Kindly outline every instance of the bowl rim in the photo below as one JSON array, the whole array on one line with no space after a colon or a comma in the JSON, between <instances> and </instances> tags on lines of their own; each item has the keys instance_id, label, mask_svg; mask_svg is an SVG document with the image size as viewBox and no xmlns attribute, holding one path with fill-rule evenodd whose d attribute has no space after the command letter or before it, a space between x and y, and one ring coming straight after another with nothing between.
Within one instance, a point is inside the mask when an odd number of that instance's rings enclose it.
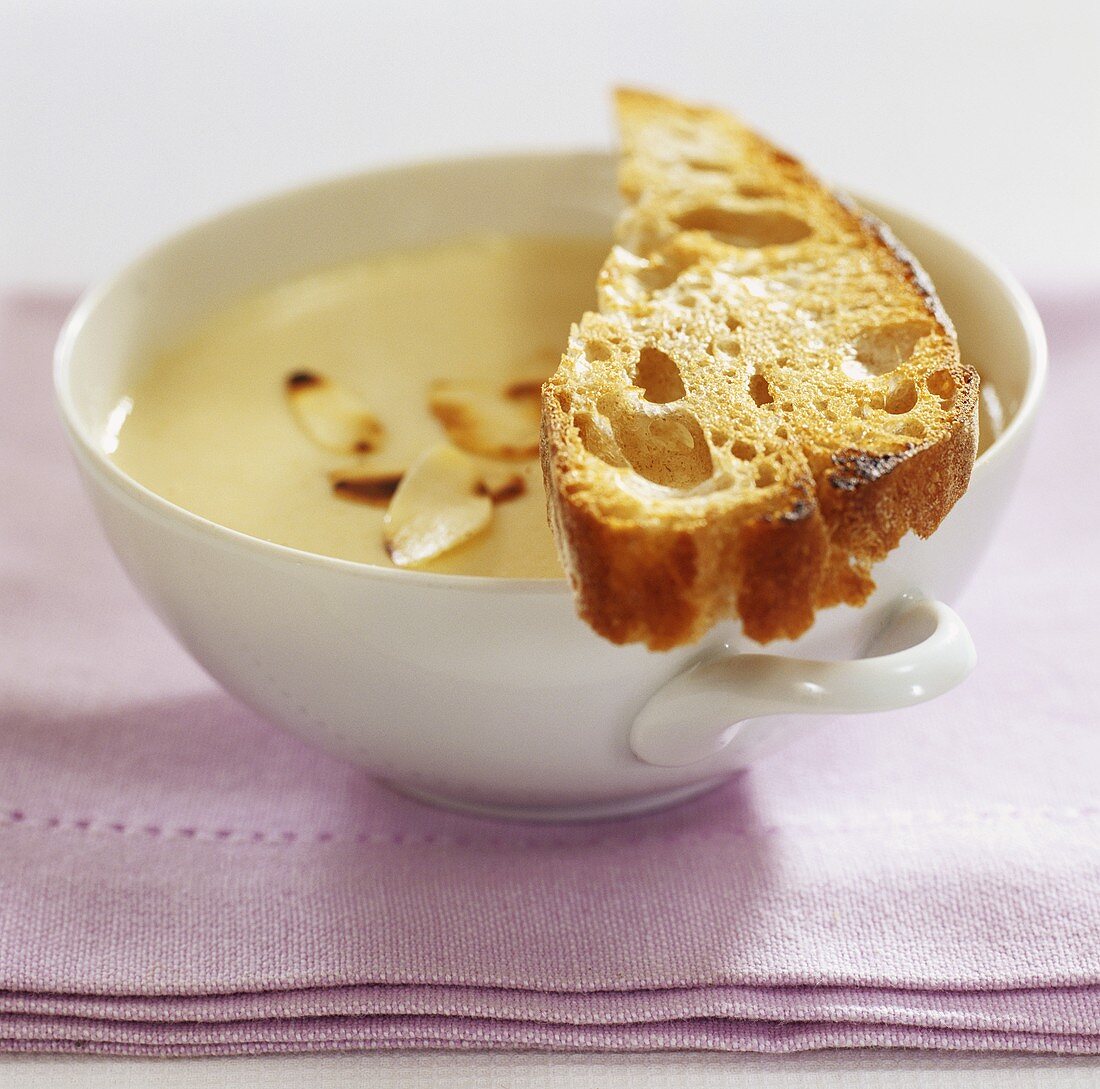
<instances>
[{"instance_id":1,"label":"bowl rim","mask_svg":"<svg viewBox=\"0 0 1100 1089\"><path fill-rule=\"evenodd\" d=\"M130 503L177 526L271 558L389 582L409 581L422 588L467 592L546 593L565 594L569 589L568 577L521 578L452 574L404 569L332 557L281 544L222 525L175 504L123 471L85 430L73 400L70 380L73 351L89 318L122 281L140 267L193 237L213 231L239 215L358 183L367 178L393 177L472 166L504 167L543 161L570 159L606 165L614 154L606 149L566 148L426 158L323 178L238 203L209 216L198 219L145 248L113 274L93 284L81 294L60 330L53 357L53 389L61 420L79 461ZM1025 335L1030 363L1023 395L1007 427L974 463L975 474L1000 457L1025 434L1039 404L1047 378L1048 358L1046 335L1034 303L1010 270L987 250L897 205L846 187L834 187L843 193L852 192L856 202L892 226L893 217L905 219L957 246L977 262L1006 295Z\"/></svg>"}]
</instances>

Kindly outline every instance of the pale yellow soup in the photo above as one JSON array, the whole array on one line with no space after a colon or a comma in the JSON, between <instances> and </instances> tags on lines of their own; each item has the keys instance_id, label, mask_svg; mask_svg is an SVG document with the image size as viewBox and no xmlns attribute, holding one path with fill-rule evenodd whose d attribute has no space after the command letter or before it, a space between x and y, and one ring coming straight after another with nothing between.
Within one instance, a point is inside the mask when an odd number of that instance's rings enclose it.
<instances>
[{"instance_id":1,"label":"pale yellow soup","mask_svg":"<svg viewBox=\"0 0 1100 1089\"><path fill-rule=\"evenodd\" d=\"M313 273L237 302L210 319L182 347L150 363L127 396L132 405L119 430L113 458L124 471L161 496L212 521L259 538L327 556L392 567L381 537L385 510L335 497L328 474L335 470L377 472L406 470L423 450L447 438L428 408L428 387L437 379L516 380L553 372L573 322L594 305L596 275L610 245L606 239L489 236L464 239L426 249L399 252ZM513 577L561 577L561 570L548 525L539 463L532 459L513 464L527 485L522 496L494 507L491 523L483 533L423 566L427 571ZM285 376L301 370L327 375L357 395L387 429L379 450L359 457L336 454L318 447L297 425L284 397Z\"/></svg>"},{"instance_id":2,"label":"pale yellow soup","mask_svg":"<svg viewBox=\"0 0 1100 1089\"><path fill-rule=\"evenodd\" d=\"M336 497L330 473L398 474L447 436L429 409L428 388L439 378L507 383L550 374L562 352L571 324L595 304L595 277L609 247L606 239L484 236L395 253L313 273L239 301L209 319L179 349L149 363L112 418L119 426L106 440L119 467L158 494L196 514L246 534L321 555L392 567L382 539L385 509ZM423 566L433 572L550 579L562 575L547 522L540 468L535 458L511 464L526 485L521 495L495 506L487 530ZM376 451L355 457L320 448L297 424L286 400L286 376L303 371L326 375L360 398L386 429L385 439ZM981 425L984 445L1000 430L992 391L984 391Z\"/></svg>"}]
</instances>

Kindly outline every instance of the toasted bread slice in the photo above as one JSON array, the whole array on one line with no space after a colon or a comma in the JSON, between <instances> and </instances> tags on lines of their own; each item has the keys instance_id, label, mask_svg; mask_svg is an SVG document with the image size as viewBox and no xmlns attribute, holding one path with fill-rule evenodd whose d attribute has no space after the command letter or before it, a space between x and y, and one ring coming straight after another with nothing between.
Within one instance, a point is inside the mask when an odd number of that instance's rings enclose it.
<instances>
[{"instance_id":1,"label":"toasted bread slice","mask_svg":"<svg viewBox=\"0 0 1100 1089\"><path fill-rule=\"evenodd\" d=\"M635 91L619 91L617 105L623 145L619 184L627 204L599 281L600 312L586 314L574 328L559 369L544 388L541 450L551 524L583 618L609 640L663 649L695 641L721 619L739 616L746 634L758 642L797 637L812 624L816 609L843 602L860 605L875 586L869 570L909 531L929 536L967 487L977 447L978 375L961 362L953 328L924 272L882 224L821 185L800 163L722 112Z\"/></svg>"}]
</instances>

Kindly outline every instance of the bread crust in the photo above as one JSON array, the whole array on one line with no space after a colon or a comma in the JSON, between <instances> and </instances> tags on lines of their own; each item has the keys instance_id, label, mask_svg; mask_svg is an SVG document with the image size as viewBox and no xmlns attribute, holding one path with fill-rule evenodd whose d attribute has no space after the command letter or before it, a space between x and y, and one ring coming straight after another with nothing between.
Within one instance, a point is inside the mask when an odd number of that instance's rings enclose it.
<instances>
[{"instance_id":1,"label":"bread crust","mask_svg":"<svg viewBox=\"0 0 1100 1089\"><path fill-rule=\"evenodd\" d=\"M870 570L909 532L930 535L967 487L977 448L978 375L960 361L952 325L923 269L882 223L818 183L798 161L720 112L633 90L616 95L624 144L620 184L628 204L600 279L601 313L583 316L558 371L544 389L540 447L551 526L582 617L600 634L616 643L641 642L656 651L694 642L722 619L739 618L746 635L759 642L796 638L812 625L816 610L840 603L861 604L875 587Z\"/></svg>"}]
</instances>

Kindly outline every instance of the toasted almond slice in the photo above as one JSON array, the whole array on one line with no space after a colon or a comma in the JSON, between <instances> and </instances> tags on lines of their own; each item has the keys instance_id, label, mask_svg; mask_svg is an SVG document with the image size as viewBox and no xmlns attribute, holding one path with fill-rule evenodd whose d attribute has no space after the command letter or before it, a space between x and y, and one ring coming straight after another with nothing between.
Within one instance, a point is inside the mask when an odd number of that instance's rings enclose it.
<instances>
[{"instance_id":1,"label":"toasted almond slice","mask_svg":"<svg viewBox=\"0 0 1100 1089\"><path fill-rule=\"evenodd\" d=\"M503 392L505 397L512 401L529 400L540 404L543 380L538 378L532 379L528 378L516 380L505 386Z\"/></svg>"},{"instance_id":2,"label":"toasted almond slice","mask_svg":"<svg viewBox=\"0 0 1100 1089\"><path fill-rule=\"evenodd\" d=\"M288 375L284 384L288 402L298 424L311 439L325 449L348 454L372 452L379 446L384 436L384 427L350 392L326 377L309 371L298 371Z\"/></svg>"},{"instance_id":3,"label":"toasted almond slice","mask_svg":"<svg viewBox=\"0 0 1100 1089\"><path fill-rule=\"evenodd\" d=\"M383 521L384 544L393 562L400 567L416 567L452 549L483 531L491 523L493 502L485 495L477 492L481 471L475 460L448 444L441 444L430 449L417 460L404 476L391 501Z\"/></svg>"},{"instance_id":4,"label":"toasted almond slice","mask_svg":"<svg viewBox=\"0 0 1100 1089\"><path fill-rule=\"evenodd\" d=\"M538 456L540 401L542 378L516 379L504 387L483 383L441 380L432 385L429 397L430 409L445 429L452 442L468 452L487 457L511 460L523 460Z\"/></svg>"},{"instance_id":5,"label":"toasted almond slice","mask_svg":"<svg viewBox=\"0 0 1100 1089\"><path fill-rule=\"evenodd\" d=\"M342 499L386 508L394 495L404 475L403 471L389 472L379 472L367 474L350 473L346 469L329 472L329 478L335 495Z\"/></svg>"},{"instance_id":6,"label":"toasted almond slice","mask_svg":"<svg viewBox=\"0 0 1100 1089\"><path fill-rule=\"evenodd\" d=\"M477 494L486 496L496 505L516 499L525 493L527 486L523 471L489 463L483 466L475 489Z\"/></svg>"}]
</instances>

